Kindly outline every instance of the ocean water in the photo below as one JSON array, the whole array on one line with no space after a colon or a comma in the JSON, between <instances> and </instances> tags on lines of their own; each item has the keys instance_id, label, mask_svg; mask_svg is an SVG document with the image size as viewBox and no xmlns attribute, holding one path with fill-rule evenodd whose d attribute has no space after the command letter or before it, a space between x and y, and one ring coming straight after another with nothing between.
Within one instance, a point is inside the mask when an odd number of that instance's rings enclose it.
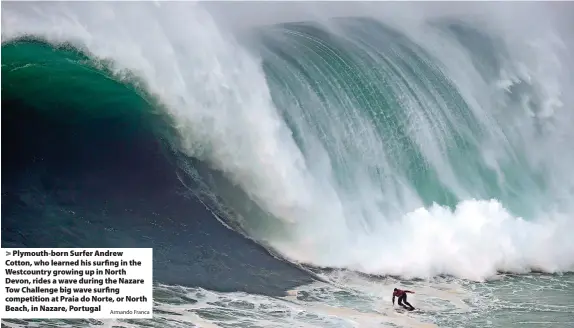
<instances>
[{"instance_id":1,"label":"ocean water","mask_svg":"<svg viewBox=\"0 0 574 328\"><path fill-rule=\"evenodd\" d=\"M4 327L574 327L574 210L571 200L574 192L573 107L573 7L568 3L518 3L182 2L2 2L2 247L154 247L154 320L1 320ZM418 310L407 313L394 310L390 300L393 287L416 290L408 299Z\"/></svg>"}]
</instances>

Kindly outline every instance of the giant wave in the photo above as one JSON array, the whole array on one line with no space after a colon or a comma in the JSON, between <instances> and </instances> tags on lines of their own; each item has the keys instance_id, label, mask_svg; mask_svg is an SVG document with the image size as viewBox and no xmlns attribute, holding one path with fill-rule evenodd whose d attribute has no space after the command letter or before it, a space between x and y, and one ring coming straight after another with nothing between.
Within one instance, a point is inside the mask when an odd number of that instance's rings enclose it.
<instances>
[{"instance_id":1,"label":"giant wave","mask_svg":"<svg viewBox=\"0 0 574 328\"><path fill-rule=\"evenodd\" d=\"M263 292L286 288L310 280L306 272L275 257L310 266L343 268L371 274L422 277L445 274L482 281L501 271L520 272L532 271L561 272L574 270L573 211L568 201L574 186L570 97L563 92L572 85L567 48L556 27L531 24L527 38L506 22L457 19L437 16L430 19L412 14L407 22L382 16L280 22L232 33L203 4L103 3L4 3L2 14L3 177L2 246L73 246L154 247L156 277L164 282Z\"/></svg>"}]
</instances>

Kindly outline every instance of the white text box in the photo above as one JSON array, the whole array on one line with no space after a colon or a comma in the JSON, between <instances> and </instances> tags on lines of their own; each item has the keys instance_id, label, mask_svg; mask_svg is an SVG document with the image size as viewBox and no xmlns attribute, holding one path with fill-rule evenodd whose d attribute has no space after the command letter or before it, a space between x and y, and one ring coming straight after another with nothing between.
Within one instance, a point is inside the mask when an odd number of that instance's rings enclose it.
<instances>
[{"instance_id":1,"label":"white text box","mask_svg":"<svg viewBox=\"0 0 574 328\"><path fill-rule=\"evenodd\" d=\"M96 319L113 318L152 318L152 266L153 252L151 248L115 248L111 249L89 248L53 248L49 249L35 248L24 248L20 249L2 248L2 285L0 294L2 299L1 318L38 319L58 318L63 319L79 318L83 319L92 318Z\"/></svg>"}]
</instances>

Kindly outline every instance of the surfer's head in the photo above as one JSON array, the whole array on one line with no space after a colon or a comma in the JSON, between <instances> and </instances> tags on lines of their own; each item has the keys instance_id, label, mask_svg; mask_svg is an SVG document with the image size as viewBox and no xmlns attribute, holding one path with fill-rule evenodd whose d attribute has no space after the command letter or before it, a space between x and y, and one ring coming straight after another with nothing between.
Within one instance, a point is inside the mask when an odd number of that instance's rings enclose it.
<instances>
[{"instance_id":1,"label":"surfer's head","mask_svg":"<svg viewBox=\"0 0 574 328\"><path fill-rule=\"evenodd\" d=\"M397 291L399 289L395 288L394 287L394 291Z\"/></svg>"}]
</instances>

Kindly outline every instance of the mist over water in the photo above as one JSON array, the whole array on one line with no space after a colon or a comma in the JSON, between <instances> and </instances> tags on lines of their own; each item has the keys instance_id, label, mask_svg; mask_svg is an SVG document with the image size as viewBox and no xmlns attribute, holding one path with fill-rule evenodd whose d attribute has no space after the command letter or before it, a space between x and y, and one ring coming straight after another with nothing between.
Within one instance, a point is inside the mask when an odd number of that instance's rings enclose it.
<instances>
[{"instance_id":1,"label":"mist over water","mask_svg":"<svg viewBox=\"0 0 574 328\"><path fill-rule=\"evenodd\" d=\"M221 219L290 260L316 266L337 267L373 274L424 277L444 274L480 281L503 271L520 273L529 271L562 272L574 270L573 209L569 201L574 188L572 137L572 46L565 15L549 4L451 6L400 4L277 4L127 3L3 3L2 14L2 45L28 35L55 44L69 43L115 73L114 78L137 84L159 104L157 110L168 119L175 133L169 145L221 174L212 180L201 175L201 168L185 166L186 178L202 181L202 192L215 199L210 205L218 210L228 209L234 214Z\"/></svg>"}]
</instances>

